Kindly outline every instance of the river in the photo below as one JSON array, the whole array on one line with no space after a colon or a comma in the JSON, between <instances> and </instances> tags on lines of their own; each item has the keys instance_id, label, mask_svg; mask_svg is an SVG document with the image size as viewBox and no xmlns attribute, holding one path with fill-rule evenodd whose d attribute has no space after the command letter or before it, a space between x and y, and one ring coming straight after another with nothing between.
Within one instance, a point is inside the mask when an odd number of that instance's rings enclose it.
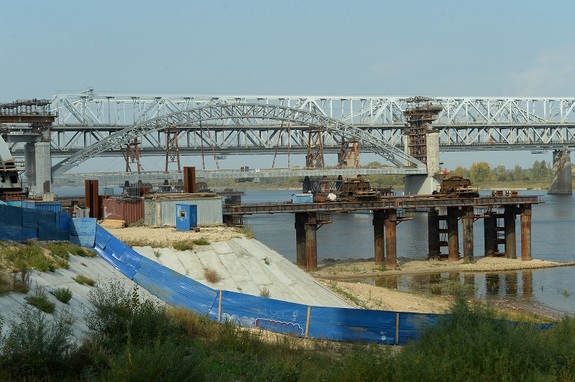
<instances>
[{"instance_id":1,"label":"river","mask_svg":"<svg viewBox=\"0 0 575 382\"><path fill-rule=\"evenodd\" d=\"M496 273L459 274L455 273L420 276L401 276L362 281L378 285L391 286L403 291L418 290L434 293L448 293L437 286L455 280L468 286L477 297L500 300L514 300L535 305L560 313L575 314L575 267L560 267L556 268ZM519 195L539 195L544 203L533 206L532 227L532 254L535 259L559 261L575 261L575 197L547 195L545 191L522 191ZM373 228L371 215L358 213L334 214L333 223L322 226L317 232L318 248L318 262L331 258L339 260L373 258ZM292 214L251 215L246 219L257 239L292 261L296 261L294 218ZM416 213L413 220L400 223L397 228L397 253L400 261L427 259L427 217L425 213ZM242 203L271 202L289 201L294 191L246 191ZM480 220L475 223L474 238L476 256L483 254L483 224ZM516 232L520 232L519 219Z\"/></svg>"}]
</instances>

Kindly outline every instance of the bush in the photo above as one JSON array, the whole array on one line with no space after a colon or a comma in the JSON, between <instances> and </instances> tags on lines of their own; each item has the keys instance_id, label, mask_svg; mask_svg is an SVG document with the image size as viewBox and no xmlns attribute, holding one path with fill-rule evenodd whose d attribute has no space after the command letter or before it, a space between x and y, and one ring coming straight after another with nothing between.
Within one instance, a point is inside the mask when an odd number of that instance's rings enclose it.
<instances>
[{"instance_id":1,"label":"bush","mask_svg":"<svg viewBox=\"0 0 575 382\"><path fill-rule=\"evenodd\" d=\"M189 250L194 248L194 241L190 239L182 239L184 240L180 240L173 242L172 246L175 250L180 251L184 251Z\"/></svg>"},{"instance_id":2,"label":"bush","mask_svg":"<svg viewBox=\"0 0 575 382\"><path fill-rule=\"evenodd\" d=\"M57 288L51 292L58 300L66 304L69 302L72 297L72 293L70 289L68 288Z\"/></svg>"},{"instance_id":3,"label":"bush","mask_svg":"<svg viewBox=\"0 0 575 382\"><path fill-rule=\"evenodd\" d=\"M170 330L170 326L162 308L157 304L150 300L141 301L137 286L130 292L124 289L117 281L107 285L101 286L90 292L89 299L95 307L87 314L86 321L88 326L94 333L96 338L103 338L106 345L126 345L129 337L132 343L136 345L153 343L160 338Z\"/></svg>"},{"instance_id":4,"label":"bush","mask_svg":"<svg viewBox=\"0 0 575 382\"><path fill-rule=\"evenodd\" d=\"M0 362L3 378L10 377L19 380L26 379L31 376L41 379L57 378L67 372L68 360L74 348L71 325L68 319L63 316L55 316L52 320L48 320L45 314L40 311L24 307L20 314L21 323L13 320L9 323L9 333L2 341Z\"/></svg>"}]
</instances>

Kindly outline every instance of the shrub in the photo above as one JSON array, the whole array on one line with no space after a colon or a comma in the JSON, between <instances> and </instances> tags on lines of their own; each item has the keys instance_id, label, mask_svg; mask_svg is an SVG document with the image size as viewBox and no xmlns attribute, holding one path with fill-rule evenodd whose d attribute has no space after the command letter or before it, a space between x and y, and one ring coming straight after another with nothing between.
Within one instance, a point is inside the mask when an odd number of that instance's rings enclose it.
<instances>
[{"instance_id":1,"label":"shrub","mask_svg":"<svg viewBox=\"0 0 575 382\"><path fill-rule=\"evenodd\" d=\"M204 276L207 281L214 284L220 281L221 280L221 276L219 275L217 271L209 268L205 268L204 271Z\"/></svg>"},{"instance_id":2,"label":"shrub","mask_svg":"<svg viewBox=\"0 0 575 382\"><path fill-rule=\"evenodd\" d=\"M260 292L260 296L265 298L269 298L270 296L270 292L268 288L267 287L263 287Z\"/></svg>"},{"instance_id":3,"label":"shrub","mask_svg":"<svg viewBox=\"0 0 575 382\"><path fill-rule=\"evenodd\" d=\"M55 304L47 299L45 289L38 287L36 289L35 295L24 298L26 299L27 303L46 313L53 313L55 309Z\"/></svg>"},{"instance_id":4,"label":"shrub","mask_svg":"<svg viewBox=\"0 0 575 382\"><path fill-rule=\"evenodd\" d=\"M94 332L96 338L102 338L107 345L115 346L127 343L129 337L134 345L153 343L169 330L169 324L162 308L151 300L140 300L138 288L134 287L130 293L117 282L103 286L99 286L88 295L94 307L86 317L87 326Z\"/></svg>"},{"instance_id":5,"label":"shrub","mask_svg":"<svg viewBox=\"0 0 575 382\"><path fill-rule=\"evenodd\" d=\"M253 231L251 226L247 225L243 225L242 228L242 234L248 239L256 238L255 237L255 235Z\"/></svg>"},{"instance_id":6,"label":"shrub","mask_svg":"<svg viewBox=\"0 0 575 382\"><path fill-rule=\"evenodd\" d=\"M0 363L3 374L18 380L24 380L31 376L41 379L57 379L66 372L68 364L67 360L74 349L71 326L68 320L63 316L57 315L50 320L40 311L24 307L20 314L20 322L13 320L8 324L9 333L2 342Z\"/></svg>"},{"instance_id":7,"label":"shrub","mask_svg":"<svg viewBox=\"0 0 575 382\"><path fill-rule=\"evenodd\" d=\"M86 284L87 285L91 286L95 286L96 283L96 281L81 274L73 278L76 282L82 285Z\"/></svg>"},{"instance_id":8,"label":"shrub","mask_svg":"<svg viewBox=\"0 0 575 382\"><path fill-rule=\"evenodd\" d=\"M70 289L68 288L57 288L51 292L58 300L66 304L69 302L72 297L72 293Z\"/></svg>"},{"instance_id":9,"label":"shrub","mask_svg":"<svg viewBox=\"0 0 575 382\"><path fill-rule=\"evenodd\" d=\"M74 255L84 257L92 257L96 255L94 251L84 247L67 242L60 242L56 243L47 244L46 248L55 256L59 257L63 259L68 260L70 255Z\"/></svg>"}]
</instances>

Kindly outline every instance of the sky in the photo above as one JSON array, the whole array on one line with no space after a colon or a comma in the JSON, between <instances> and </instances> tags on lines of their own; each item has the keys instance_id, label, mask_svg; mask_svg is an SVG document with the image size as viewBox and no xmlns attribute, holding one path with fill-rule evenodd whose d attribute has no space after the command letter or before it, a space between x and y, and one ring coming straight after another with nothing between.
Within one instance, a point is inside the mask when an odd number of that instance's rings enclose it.
<instances>
[{"instance_id":1,"label":"sky","mask_svg":"<svg viewBox=\"0 0 575 382\"><path fill-rule=\"evenodd\" d=\"M135 0L21 0L3 2L0 14L0 102L34 98L51 98L56 94L94 88L96 92L175 94L226 95L427 96L502 96L575 97L575 2L551 0L416 1L264 0L169 0L157 1ZM516 164L528 167L536 160L552 161L550 153L544 156L527 153L463 154L442 153L442 160L447 166L463 164L468 166L476 158L487 158L491 165L504 164L510 169Z\"/></svg>"}]
</instances>

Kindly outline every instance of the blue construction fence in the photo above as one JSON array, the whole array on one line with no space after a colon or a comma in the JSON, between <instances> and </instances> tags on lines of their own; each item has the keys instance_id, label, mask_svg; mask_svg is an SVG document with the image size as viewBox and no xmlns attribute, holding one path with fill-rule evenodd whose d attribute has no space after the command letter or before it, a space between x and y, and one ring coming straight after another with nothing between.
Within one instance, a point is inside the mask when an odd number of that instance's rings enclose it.
<instances>
[{"instance_id":1,"label":"blue construction fence","mask_svg":"<svg viewBox=\"0 0 575 382\"><path fill-rule=\"evenodd\" d=\"M112 235L100 226L96 226L95 249L102 258L136 283L170 305L187 309L209 317L219 322L228 321L243 327L260 328L275 332L309 338L343 341L360 341L387 344L405 344L409 339L416 338L419 330L424 325L434 325L439 315L345 308L311 306L223 290L216 290L209 287L141 255Z\"/></svg>"}]
</instances>

